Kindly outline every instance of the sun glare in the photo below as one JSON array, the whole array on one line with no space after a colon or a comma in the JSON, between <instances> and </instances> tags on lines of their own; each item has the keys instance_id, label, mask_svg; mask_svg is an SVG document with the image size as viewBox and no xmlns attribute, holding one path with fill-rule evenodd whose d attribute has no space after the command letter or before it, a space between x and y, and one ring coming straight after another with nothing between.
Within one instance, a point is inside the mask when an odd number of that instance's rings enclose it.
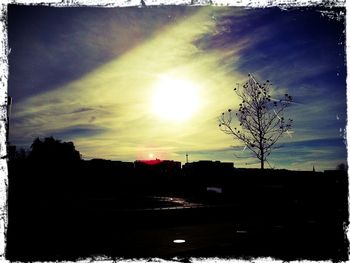
<instances>
[{"instance_id":1,"label":"sun glare","mask_svg":"<svg viewBox=\"0 0 350 263\"><path fill-rule=\"evenodd\" d=\"M155 90L153 95L152 106L152 111L160 118L164 120L176 121L181 122L190 119L199 108L199 99L197 87L191 82L187 80L183 79L179 79L171 77L162 77L155 86Z\"/></svg>"}]
</instances>

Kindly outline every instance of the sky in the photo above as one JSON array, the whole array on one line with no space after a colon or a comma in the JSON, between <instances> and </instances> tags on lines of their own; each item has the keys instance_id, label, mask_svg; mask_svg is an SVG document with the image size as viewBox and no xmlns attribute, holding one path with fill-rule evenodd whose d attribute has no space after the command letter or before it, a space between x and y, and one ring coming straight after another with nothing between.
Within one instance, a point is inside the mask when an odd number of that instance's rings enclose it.
<instances>
[{"instance_id":1,"label":"sky","mask_svg":"<svg viewBox=\"0 0 350 263\"><path fill-rule=\"evenodd\" d=\"M344 9L327 9L306 7L283 10L278 8L257 8L166 6L139 8L135 7L113 8L73 7L64 8L9 5L8 14L9 76L8 93L13 99L10 115L9 142L19 147L29 148L35 138L52 136L63 141L72 141L85 159L98 158L127 161L154 158L174 160L185 162L187 152L190 161L207 160L217 160L234 163L236 167L249 168L259 167L259 161L254 159L243 144L218 129L218 116L229 108L237 110L240 102L233 89L247 80L249 72L261 81L270 80L273 85L272 96L277 99L285 93L292 94L294 102L286 111L286 115L294 119L293 133L282 138L280 142L281 147L271 154L267 168L303 170L318 170L333 169L340 163L345 163L347 158L345 135L346 121L346 77Z\"/></svg>"}]
</instances>

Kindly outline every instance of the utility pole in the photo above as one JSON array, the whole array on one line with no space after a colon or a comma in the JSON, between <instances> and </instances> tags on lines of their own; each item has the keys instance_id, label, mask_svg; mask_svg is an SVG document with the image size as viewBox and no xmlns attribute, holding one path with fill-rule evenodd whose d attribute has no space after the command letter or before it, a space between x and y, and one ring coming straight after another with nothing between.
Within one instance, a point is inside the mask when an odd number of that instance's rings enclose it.
<instances>
[{"instance_id":1,"label":"utility pole","mask_svg":"<svg viewBox=\"0 0 350 263\"><path fill-rule=\"evenodd\" d=\"M188 163L188 153L186 151L186 163Z\"/></svg>"}]
</instances>

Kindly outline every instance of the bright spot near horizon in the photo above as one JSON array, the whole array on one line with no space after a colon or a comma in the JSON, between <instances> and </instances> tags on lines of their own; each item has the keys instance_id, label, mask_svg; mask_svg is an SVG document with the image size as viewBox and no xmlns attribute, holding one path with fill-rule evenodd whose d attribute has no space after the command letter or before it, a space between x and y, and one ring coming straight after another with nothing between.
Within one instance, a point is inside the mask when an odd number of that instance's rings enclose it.
<instances>
[{"instance_id":1,"label":"bright spot near horizon","mask_svg":"<svg viewBox=\"0 0 350 263\"><path fill-rule=\"evenodd\" d=\"M199 108L199 97L197 87L193 83L189 81L184 79L180 79L173 77L161 77L155 87L152 103L152 112L160 118L164 120L180 122L190 119Z\"/></svg>"},{"instance_id":2,"label":"bright spot near horizon","mask_svg":"<svg viewBox=\"0 0 350 263\"><path fill-rule=\"evenodd\" d=\"M152 153L150 153L149 156L150 159L153 159L154 158L154 154Z\"/></svg>"}]
</instances>

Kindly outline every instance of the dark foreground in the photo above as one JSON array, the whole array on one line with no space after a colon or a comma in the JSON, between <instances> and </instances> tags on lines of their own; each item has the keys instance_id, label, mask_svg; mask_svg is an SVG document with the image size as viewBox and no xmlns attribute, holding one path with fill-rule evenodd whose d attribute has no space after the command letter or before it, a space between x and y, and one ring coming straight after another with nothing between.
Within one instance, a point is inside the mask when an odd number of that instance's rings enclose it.
<instances>
[{"instance_id":1,"label":"dark foreground","mask_svg":"<svg viewBox=\"0 0 350 263\"><path fill-rule=\"evenodd\" d=\"M324 259L345 260L347 256L342 226L337 224L336 219L302 218L298 215L278 215L272 211L268 211L253 207L251 212L237 207L203 208L151 211L105 212L90 211L82 212L72 212L51 211L42 215L38 214L25 216L26 222L17 226L9 236L9 258L17 260L44 260L71 259L96 255L105 255L113 257L161 257L165 258L176 257L252 257L270 256L286 260L305 259L320 260ZM177 239L181 239L187 242L180 244L173 243Z\"/></svg>"},{"instance_id":2,"label":"dark foreground","mask_svg":"<svg viewBox=\"0 0 350 263\"><path fill-rule=\"evenodd\" d=\"M347 200L347 176L345 172L325 174L321 173L304 175L288 174L233 175L216 180L205 178L201 179L181 176L168 178L138 177L133 176L115 181L93 177L94 172L76 173L83 168L78 167L70 173L52 172L57 175L48 180L44 171L33 177L24 176L34 167L29 166L10 167L9 208L9 218L6 257L10 260L71 260L99 255L104 255L109 257L140 258L159 257L163 258L216 257L242 258L265 257L287 260L309 259L314 260L348 260L348 243L344 232L348 221ZM222 193L207 191L208 186L221 187ZM185 240L185 243L173 243L178 239ZM73 175L80 178L75 180L69 179Z\"/></svg>"}]
</instances>

